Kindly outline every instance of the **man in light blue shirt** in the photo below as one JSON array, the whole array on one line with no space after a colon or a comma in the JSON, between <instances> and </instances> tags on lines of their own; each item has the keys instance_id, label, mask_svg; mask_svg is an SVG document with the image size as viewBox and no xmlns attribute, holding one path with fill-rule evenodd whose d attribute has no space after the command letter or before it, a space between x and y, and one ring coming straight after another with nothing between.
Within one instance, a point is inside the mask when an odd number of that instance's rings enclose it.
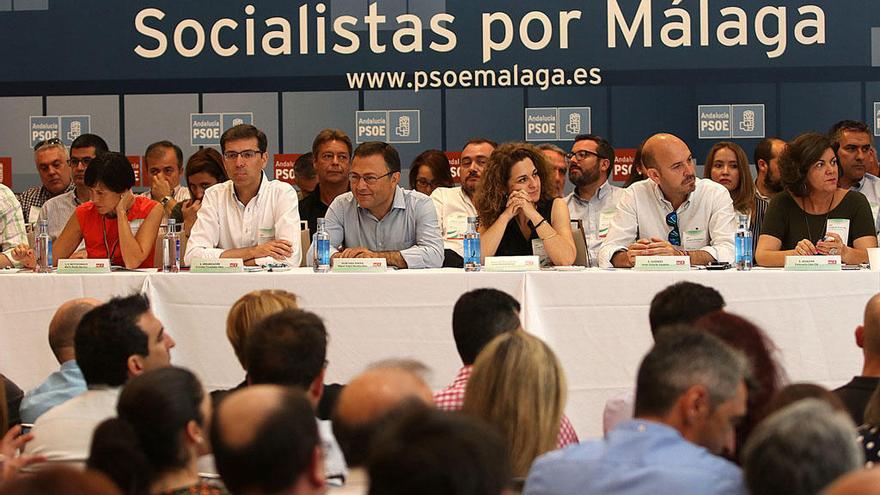
<instances>
[{"instance_id":1,"label":"man in light blue shirt","mask_svg":"<svg viewBox=\"0 0 880 495\"><path fill-rule=\"evenodd\" d=\"M686 326L674 326L660 332L654 347L643 360L638 373L635 412L635 419L619 424L603 439L586 442L540 456L533 465L524 488L525 495L593 495L722 494L745 495L742 473L736 465L716 455L735 450L735 426L746 413L746 385L747 367L745 359L713 336Z\"/></svg>"},{"instance_id":2,"label":"man in light blue shirt","mask_svg":"<svg viewBox=\"0 0 880 495\"><path fill-rule=\"evenodd\" d=\"M99 300L88 298L82 298L65 302L58 308L49 325L49 343L53 353L61 366L59 370L53 373L40 385L26 394L20 406L21 422L33 424L38 417L53 407L81 394L87 390L86 382L75 360L74 337L76 329L83 316L93 308L101 304Z\"/></svg>"},{"instance_id":3,"label":"man in light blue shirt","mask_svg":"<svg viewBox=\"0 0 880 495\"><path fill-rule=\"evenodd\" d=\"M434 205L429 197L416 191L403 190L399 185L400 175L400 160L398 152L389 144L381 142L363 143L355 150L349 176L351 191L335 198L328 209L326 217L326 228L330 236L331 247L337 250L332 258L385 258L388 265L400 268L429 268L440 267L443 261L444 249Z\"/></svg>"}]
</instances>

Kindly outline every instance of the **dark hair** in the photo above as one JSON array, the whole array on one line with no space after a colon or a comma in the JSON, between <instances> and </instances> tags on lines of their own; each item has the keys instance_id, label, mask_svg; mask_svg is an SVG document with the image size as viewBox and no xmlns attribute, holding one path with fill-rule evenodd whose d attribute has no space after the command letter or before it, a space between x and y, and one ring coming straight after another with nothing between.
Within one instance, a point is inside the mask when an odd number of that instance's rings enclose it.
<instances>
[{"instance_id":1,"label":"dark hair","mask_svg":"<svg viewBox=\"0 0 880 495\"><path fill-rule=\"evenodd\" d=\"M229 180L223 162L222 156L218 151L213 148L208 147L202 149L191 155L187 161L185 169L185 175L188 184L190 176L203 172L207 173L216 179L220 183Z\"/></svg>"},{"instance_id":2,"label":"dark hair","mask_svg":"<svg viewBox=\"0 0 880 495\"><path fill-rule=\"evenodd\" d=\"M491 226L505 209L509 190L508 181L512 167L522 160L529 159L533 162L541 182L540 201L553 201L556 187L550 177L550 166L545 156L536 146L520 142L504 143L493 151L483 172L480 184L474 202L481 224L487 227Z\"/></svg>"},{"instance_id":3,"label":"dark hair","mask_svg":"<svg viewBox=\"0 0 880 495\"><path fill-rule=\"evenodd\" d=\"M419 407L399 416L375 438L367 464L370 481L369 495L400 495L409 494L432 495L480 495L502 493L510 483L510 469L504 442L496 431L480 420L459 414Z\"/></svg>"},{"instance_id":4,"label":"dark hair","mask_svg":"<svg viewBox=\"0 0 880 495\"><path fill-rule=\"evenodd\" d=\"M294 171L297 178L301 176L308 178L316 176L316 171L314 167L314 156L312 152L307 153L299 156L294 163Z\"/></svg>"},{"instance_id":5,"label":"dark hair","mask_svg":"<svg viewBox=\"0 0 880 495\"><path fill-rule=\"evenodd\" d=\"M600 158L610 160L610 165L608 168L606 177L610 177L611 174L614 167L615 157L615 151L612 145L604 138L600 136L592 134L580 134L575 137L574 143L581 141L588 140L597 144L597 153Z\"/></svg>"},{"instance_id":6,"label":"dark hair","mask_svg":"<svg viewBox=\"0 0 880 495\"><path fill-rule=\"evenodd\" d=\"M222 134L220 139L221 151L225 152L227 142L255 138L257 141L258 148L261 153L265 153L267 149L268 143L265 133L254 126L249 124L239 124L228 129Z\"/></svg>"},{"instance_id":7,"label":"dark hair","mask_svg":"<svg viewBox=\"0 0 880 495\"><path fill-rule=\"evenodd\" d=\"M471 145L489 144L493 149L498 147L498 143L495 141L487 138L481 137L475 137L470 139L466 142L462 148L462 150L468 146Z\"/></svg>"},{"instance_id":8,"label":"dark hair","mask_svg":"<svg viewBox=\"0 0 880 495\"><path fill-rule=\"evenodd\" d=\"M296 386L307 390L323 369L325 365L327 338L326 329L321 319L313 313L300 310L286 310L267 317L258 323L248 337L246 348L248 378L255 384L270 384Z\"/></svg>"},{"instance_id":9,"label":"dark hair","mask_svg":"<svg viewBox=\"0 0 880 495\"><path fill-rule=\"evenodd\" d=\"M109 151L108 145L104 139L95 134L86 133L79 136L72 142L70 149L86 148L91 147L95 148L96 155L105 152Z\"/></svg>"},{"instance_id":10,"label":"dark hair","mask_svg":"<svg viewBox=\"0 0 880 495\"><path fill-rule=\"evenodd\" d=\"M627 188L634 184L643 180L647 179L647 175L643 174L638 170L639 166L644 167L642 158L644 142L642 142L636 150L630 172L630 175L623 188Z\"/></svg>"},{"instance_id":11,"label":"dark hair","mask_svg":"<svg viewBox=\"0 0 880 495\"><path fill-rule=\"evenodd\" d=\"M89 385L98 385L121 386L128 380L128 358L133 355L147 356L149 351L147 334L141 329L137 322L143 314L150 310L150 302L146 295L138 293L127 297L116 297L86 313L77 328L74 340L74 344L77 363Z\"/></svg>"},{"instance_id":12,"label":"dark hair","mask_svg":"<svg viewBox=\"0 0 880 495\"><path fill-rule=\"evenodd\" d=\"M387 143L378 141L362 142L354 151L354 157L367 157L375 155L381 155L385 162L387 169L392 173L401 171L401 163L398 151L391 145Z\"/></svg>"},{"instance_id":13,"label":"dark hair","mask_svg":"<svg viewBox=\"0 0 880 495\"><path fill-rule=\"evenodd\" d=\"M89 187L95 187L99 181L111 191L117 193L121 193L132 188L135 183L135 175L131 165L126 156L118 152L108 152L98 154L94 160L90 163L85 172L84 178L85 184Z\"/></svg>"},{"instance_id":14,"label":"dark hair","mask_svg":"<svg viewBox=\"0 0 880 495\"><path fill-rule=\"evenodd\" d=\"M409 176L409 184L411 189L415 189L418 172L421 166L427 166L431 171L437 186L442 187L453 187L454 183L451 172L449 160L442 151L435 149L431 149L423 152L416 157L412 162Z\"/></svg>"},{"instance_id":15,"label":"dark hair","mask_svg":"<svg viewBox=\"0 0 880 495\"><path fill-rule=\"evenodd\" d=\"M183 168L183 154L181 148L177 145L167 140L163 140L150 144L147 148L144 155L145 166L148 168L148 162L150 158L160 157L164 154L163 149L172 149L176 155L178 169Z\"/></svg>"},{"instance_id":16,"label":"dark hair","mask_svg":"<svg viewBox=\"0 0 880 495\"><path fill-rule=\"evenodd\" d=\"M802 382L787 385L776 392L769 402L766 405L764 412L765 417L770 415L804 399L816 399L825 402L835 410L850 415L845 405L837 395L823 386L813 383L806 383Z\"/></svg>"},{"instance_id":17,"label":"dark hair","mask_svg":"<svg viewBox=\"0 0 880 495\"><path fill-rule=\"evenodd\" d=\"M312 152L315 159L317 159L319 155L318 150L324 144L331 141L342 141L347 147L350 156L352 153L352 142L345 132L337 129L325 129L320 131L313 141L312 148Z\"/></svg>"},{"instance_id":18,"label":"dark hair","mask_svg":"<svg viewBox=\"0 0 880 495\"><path fill-rule=\"evenodd\" d=\"M454 338L458 352L464 365L469 365L473 364L481 350L498 335L518 329L521 325L519 314L521 308L517 300L508 294L499 290L490 288L483 288L468 292L459 297L453 308L452 325Z\"/></svg>"},{"instance_id":19,"label":"dark hair","mask_svg":"<svg viewBox=\"0 0 880 495\"><path fill-rule=\"evenodd\" d=\"M97 472L84 470L61 465L57 465L39 469L26 475L13 477L0 484L0 494L8 495L123 495L118 487L103 475Z\"/></svg>"},{"instance_id":20,"label":"dark hair","mask_svg":"<svg viewBox=\"0 0 880 495\"><path fill-rule=\"evenodd\" d=\"M845 132L862 133L867 134L872 142L873 144L873 134L867 124L861 121L849 120L843 120L833 125L828 132L828 136L831 142L831 146L835 153L838 151L840 144L840 140Z\"/></svg>"},{"instance_id":21,"label":"dark hair","mask_svg":"<svg viewBox=\"0 0 880 495\"><path fill-rule=\"evenodd\" d=\"M264 418L250 441L240 446L229 445L225 438L227 433L221 429L219 418L227 401L221 402L214 414L211 424L210 437L216 466L229 492L237 494L249 490L258 490L264 493L277 493L292 485L296 480L311 464L315 448L320 444L314 410L302 393L292 389L281 389L278 405Z\"/></svg>"},{"instance_id":22,"label":"dark hair","mask_svg":"<svg viewBox=\"0 0 880 495\"><path fill-rule=\"evenodd\" d=\"M118 417L109 419L100 424L94 432L87 467L104 472L128 493L147 494L151 486L159 476L169 471L185 467L191 460L183 442L183 434L189 422L194 421L199 425L204 425L205 419L201 409L204 393L202 385L193 373L182 368L168 367L151 371L133 378L122 390L117 406Z\"/></svg>"},{"instance_id":23,"label":"dark hair","mask_svg":"<svg viewBox=\"0 0 880 495\"><path fill-rule=\"evenodd\" d=\"M807 181L807 175L810 167L819 160L825 151L832 148L830 139L825 135L813 132L809 132L800 135L790 142L779 158L779 165L782 183L785 189L795 196L804 197L810 193Z\"/></svg>"},{"instance_id":24,"label":"dark hair","mask_svg":"<svg viewBox=\"0 0 880 495\"><path fill-rule=\"evenodd\" d=\"M768 163L774 158L773 153L773 144L778 141L783 141L776 137L769 137L760 141L756 146L753 155L755 165L757 168L758 162L762 160Z\"/></svg>"},{"instance_id":25,"label":"dark hair","mask_svg":"<svg viewBox=\"0 0 880 495\"><path fill-rule=\"evenodd\" d=\"M699 318L707 314L723 309L725 305L725 301L719 292L713 288L690 282L684 281L670 285L656 294L651 302L649 312L649 320L652 334L656 336L659 329L663 326L680 323L692 323Z\"/></svg>"}]
</instances>

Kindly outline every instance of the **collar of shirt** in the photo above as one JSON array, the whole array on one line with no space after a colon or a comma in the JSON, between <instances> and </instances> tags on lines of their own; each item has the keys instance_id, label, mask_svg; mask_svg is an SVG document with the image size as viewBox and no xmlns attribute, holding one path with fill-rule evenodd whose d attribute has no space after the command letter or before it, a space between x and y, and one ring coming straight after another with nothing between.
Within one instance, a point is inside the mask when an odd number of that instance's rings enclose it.
<instances>
[{"instance_id":1,"label":"collar of shirt","mask_svg":"<svg viewBox=\"0 0 880 495\"><path fill-rule=\"evenodd\" d=\"M768 200L772 199L768 196L763 195L760 191L760 190L757 186L757 180L755 183L755 192L758 197L764 200L770 201Z\"/></svg>"},{"instance_id":2,"label":"collar of shirt","mask_svg":"<svg viewBox=\"0 0 880 495\"><path fill-rule=\"evenodd\" d=\"M854 191L861 192L865 185L870 182L874 182L880 179L877 177L870 174L866 173L860 181L855 183L850 189Z\"/></svg>"},{"instance_id":3,"label":"collar of shirt","mask_svg":"<svg viewBox=\"0 0 880 495\"><path fill-rule=\"evenodd\" d=\"M606 179L602 185L598 188L596 192L590 200L585 200L580 197L577 192L577 188L569 195L580 204L585 205L595 200L599 200L603 199L608 192L610 184Z\"/></svg>"},{"instance_id":4,"label":"collar of shirt","mask_svg":"<svg viewBox=\"0 0 880 495\"><path fill-rule=\"evenodd\" d=\"M262 194L268 186L268 181L267 177L265 173L261 172L261 176L260 183L257 193L251 201L258 201ZM243 209L246 207L239 199L236 191L234 185L230 188L234 199L237 204Z\"/></svg>"},{"instance_id":5,"label":"collar of shirt","mask_svg":"<svg viewBox=\"0 0 880 495\"><path fill-rule=\"evenodd\" d=\"M458 192L465 204L469 205L472 207L474 206L472 201L470 197L466 194L462 187L458 187Z\"/></svg>"},{"instance_id":6,"label":"collar of shirt","mask_svg":"<svg viewBox=\"0 0 880 495\"><path fill-rule=\"evenodd\" d=\"M665 196L663 192L657 183L650 179L648 179L652 191L656 200L667 207L670 212L676 211L681 212L686 210L689 206L694 195L699 187L700 181L704 179L695 178L695 182L694 191L691 192L677 210L673 208L671 203Z\"/></svg>"}]
</instances>

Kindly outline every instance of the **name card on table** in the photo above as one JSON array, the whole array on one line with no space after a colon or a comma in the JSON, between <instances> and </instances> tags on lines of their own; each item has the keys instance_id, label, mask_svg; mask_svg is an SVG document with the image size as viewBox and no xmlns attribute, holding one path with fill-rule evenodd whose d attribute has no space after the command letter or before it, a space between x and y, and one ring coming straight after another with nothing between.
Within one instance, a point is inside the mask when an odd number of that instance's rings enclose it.
<instances>
[{"instance_id":1,"label":"name card on table","mask_svg":"<svg viewBox=\"0 0 880 495\"><path fill-rule=\"evenodd\" d=\"M59 259L58 264L57 273L66 274L82 274L111 273L111 263L109 259Z\"/></svg>"},{"instance_id":2,"label":"name card on table","mask_svg":"<svg viewBox=\"0 0 880 495\"><path fill-rule=\"evenodd\" d=\"M645 271L688 271L691 267L689 256L636 256L634 270Z\"/></svg>"},{"instance_id":3,"label":"name card on table","mask_svg":"<svg viewBox=\"0 0 880 495\"><path fill-rule=\"evenodd\" d=\"M238 258L222 258L218 259L194 259L189 272L196 273L241 273L244 269L244 263L242 259Z\"/></svg>"},{"instance_id":4,"label":"name card on table","mask_svg":"<svg viewBox=\"0 0 880 495\"><path fill-rule=\"evenodd\" d=\"M332 272L345 273L384 273L387 269L387 262L385 258L338 258L332 260Z\"/></svg>"},{"instance_id":5,"label":"name card on table","mask_svg":"<svg viewBox=\"0 0 880 495\"><path fill-rule=\"evenodd\" d=\"M843 264L840 255L831 256L821 255L819 256L786 256L784 270L789 271L838 271L842 270Z\"/></svg>"},{"instance_id":6,"label":"name card on table","mask_svg":"<svg viewBox=\"0 0 880 495\"><path fill-rule=\"evenodd\" d=\"M482 270L490 272L512 272L535 271L540 270L540 258L535 254L530 256L494 256L486 257Z\"/></svg>"}]
</instances>

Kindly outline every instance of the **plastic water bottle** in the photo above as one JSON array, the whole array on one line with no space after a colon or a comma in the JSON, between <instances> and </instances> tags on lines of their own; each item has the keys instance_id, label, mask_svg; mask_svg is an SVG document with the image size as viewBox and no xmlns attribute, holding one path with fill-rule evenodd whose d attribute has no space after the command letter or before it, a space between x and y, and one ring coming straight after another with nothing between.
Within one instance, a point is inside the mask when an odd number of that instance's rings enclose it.
<instances>
[{"instance_id":1,"label":"plastic water bottle","mask_svg":"<svg viewBox=\"0 0 880 495\"><path fill-rule=\"evenodd\" d=\"M325 218L317 218L317 231L315 235L315 244L313 266L315 272L325 273L330 271L331 267L330 260L330 236L325 227Z\"/></svg>"},{"instance_id":2,"label":"plastic water bottle","mask_svg":"<svg viewBox=\"0 0 880 495\"><path fill-rule=\"evenodd\" d=\"M44 219L39 221L39 232L35 239L35 246L36 264L35 271L39 273L51 273L53 264L51 259L52 253L52 241L48 233L48 220Z\"/></svg>"},{"instance_id":3,"label":"plastic water bottle","mask_svg":"<svg viewBox=\"0 0 880 495\"><path fill-rule=\"evenodd\" d=\"M167 219L167 230L163 238L163 272L179 272L180 266L180 238L176 230L176 221L172 218Z\"/></svg>"},{"instance_id":4,"label":"plastic water bottle","mask_svg":"<svg viewBox=\"0 0 880 495\"><path fill-rule=\"evenodd\" d=\"M736 261L737 270L744 271L752 270L752 237L751 232L748 227L749 219L748 215L739 214L739 225L737 230L735 239Z\"/></svg>"},{"instance_id":5,"label":"plastic water bottle","mask_svg":"<svg viewBox=\"0 0 880 495\"><path fill-rule=\"evenodd\" d=\"M463 248L464 270L470 272L479 271L481 268L481 256L480 235L477 229L477 217L468 217L468 226L464 235Z\"/></svg>"}]
</instances>

